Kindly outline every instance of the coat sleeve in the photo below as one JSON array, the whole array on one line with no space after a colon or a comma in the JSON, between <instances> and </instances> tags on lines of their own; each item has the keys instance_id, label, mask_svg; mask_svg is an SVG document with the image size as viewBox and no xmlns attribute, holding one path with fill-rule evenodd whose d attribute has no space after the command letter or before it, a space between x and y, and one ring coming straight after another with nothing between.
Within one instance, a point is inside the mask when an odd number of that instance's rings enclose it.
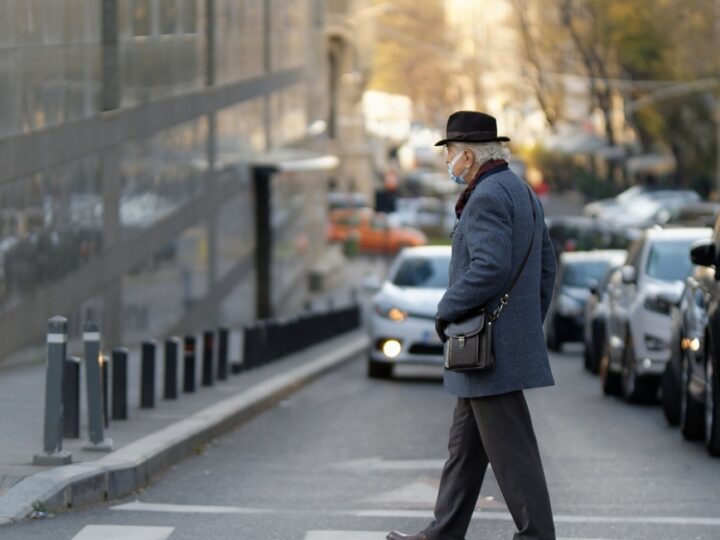
<instances>
[{"instance_id":1,"label":"coat sleeve","mask_svg":"<svg viewBox=\"0 0 720 540\"><path fill-rule=\"evenodd\" d=\"M511 270L512 248L512 202L503 187L475 193L464 210L468 215L463 216L467 222L465 229L465 242L467 246L470 262L461 276L447 290L438 305L438 317L451 322L460 318L469 311L485 304L492 298L501 293Z\"/></svg>"},{"instance_id":2,"label":"coat sleeve","mask_svg":"<svg viewBox=\"0 0 720 540\"><path fill-rule=\"evenodd\" d=\"M550 239L547 227L543 220L543 232L541 282L541 288L540 292L541 300L541 312L542 320L544 323L553 294L556 272L556 259L553 245Z\"/></svg>"}]
</instances>

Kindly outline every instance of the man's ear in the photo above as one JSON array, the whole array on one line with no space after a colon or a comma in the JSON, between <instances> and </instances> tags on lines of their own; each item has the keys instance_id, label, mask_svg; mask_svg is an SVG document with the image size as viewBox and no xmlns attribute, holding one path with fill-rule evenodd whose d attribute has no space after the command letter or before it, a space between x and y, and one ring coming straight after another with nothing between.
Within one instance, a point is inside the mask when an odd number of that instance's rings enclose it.
<instances>
[{"instance_id":1,"label":"man's ear","mask_svg":"<svg viewBox=\"0 0 720 540\"><path fill-rule=\"evenodd\" d=\"M463 152L464 152L464 156L466 167L468 169L473 167L475 163L475 153L468 149L464 149Z\"/></svg>"}]
</instances>

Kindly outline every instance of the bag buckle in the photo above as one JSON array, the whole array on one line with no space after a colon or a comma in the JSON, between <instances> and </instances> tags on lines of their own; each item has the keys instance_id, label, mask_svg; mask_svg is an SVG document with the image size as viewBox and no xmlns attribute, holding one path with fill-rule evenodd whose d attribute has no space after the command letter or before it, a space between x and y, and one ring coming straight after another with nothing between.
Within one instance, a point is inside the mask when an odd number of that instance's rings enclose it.
<instances>
[{"instance_id":1,"label":"bag buckle","mask_svg":"<svg viewBox=\"0 0 720 540\"><path fill-rule=\"evenodd\" d=\"M465 336L459 336L459 338L458 339L460 348L465 348L465 344L466 340Z\"/></svg>"}]
</instances>

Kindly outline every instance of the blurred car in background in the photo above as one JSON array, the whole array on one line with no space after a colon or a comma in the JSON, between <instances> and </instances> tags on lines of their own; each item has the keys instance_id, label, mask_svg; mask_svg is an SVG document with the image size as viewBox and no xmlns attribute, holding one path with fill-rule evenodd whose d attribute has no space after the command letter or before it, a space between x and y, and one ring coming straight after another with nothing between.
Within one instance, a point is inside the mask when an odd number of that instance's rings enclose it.
<instances>
[{"instance_id":1,"label":"blurred car in background","mask_svg":"<svg viewBox=\"0 0 720 540\"><path fill-rule=\"evenodd\" d=\"M616 228L610 224L592 218L581 216L563 216L545 219L557 258L564 252L585 251L597 249L625 249L640 235L639 231L623 228Z\"/></svg>"},{"instance_id":2,"label":"blurred car in background","mask_svg":"<svg viewBox=\"0 0 720 540\"><path fill-rule=\"evenodd\" d=\"M400 252L391 266L386 281L381 284L368 277L364 283L365 290L378 292L373 296L369 325L371 343L368 361L368 376L372 378L388 378L392 376L394 366L398 364L429 364L441 366L443 362L443 345L435 331L435 317L438 304L448 285L451 246L427 246L405 249Z\"/></svg>"},{"instance_id":3,"label":"blurred car in background","mask_svg":"<svg viewBox=\"0 0 720 540\"><path fill-rule=\"evenodd\" d=\"M328 208L330 211L338 209L356 208L362 208L369 207L369 203L365 194L358 192L329 192L327 195L327 200Z\"/></svg>"},{"instance_id":4,"label":"blurred car in background","mask_svg":"<svg viewBox=\"0 0 720 540\"><path fill-rule=\"evenodd\" d=\"M625 255L624 251L613 251L599 250L583 252L563 253L560 257L560 264L557 274L554 294L546 318L545 328L548 348L554 351L559 351L566 342L582 342L585 323L585 307L593 287L597 286L608 268L614 263L624 260Z\"/></svg>"},{"instance_id":5,"label":"blurred car in background","mask_svg":"<svg viewBox=\"0 0 720 540\"><path fill-rule=\"evenodd\" d=\"M612 222L615 227L624 227L645 228L653 225L665 223L678 209L701 200L699 194L691 190L658 190L637 196L628 203L621 205L611 212L606 212L603 219Z\"/></svg>"},{"instance_id":6,"label":"blurred car in background","mask_svg":"<svg viewBox=\"0 0 720 540\"><path fill-rule=\"evenodd\" d=\"M698 241L691 250L690 257L696 268L692 276L688 278L682 301L678 309L679 322L677 338L679 342L678 354L673 357L673 368L668 371L679 384L679 422L682 434L688 440L704 439L707 450L712 456L720 456L720 387L718 365L720 357L720 286L718 268L718 243L720 239L720 223L716 223L714 236L708 240ZM664 408L677 411L677 405L668 400L667 406L663 396Z\"/></svg>"},{"instance_id":7,"label":"blurred car in background","mask_svg":"<svg viewBox=\"0 0 720 540\"><path fill-rule=\"evenodd\" d=\"M627 257L627 252L623 250L607 251L605 253L612 254L610 264L597 285L592 287L585 308L583 336L584 346L584 358L585 368L592 373L597 373L603 345L605 341L605 335L609 313L608 286L612 275L620 269Z\"/></svg>"},{"instance_id":8,"label":"blurred car in background","mask_svg":"<svg viewBox=\"0 0 720 540\"><path fill-rule=\"evenodd\" d=\"M661 379L662 396L661 401L665 417L671 425L679 425L683 416L682 432L688 438L697 437L696 433L702 429L702 415L697 419L696 405L691 401L689 409L686 402L682 403L687 397L680 394L687 390L689 362L697 357L703 357L704 333L707 323L706 296L700 286L700 281L704 279L704 275L709 274L714 278L714 270L703 266L694 266L692 273L687 279L679 303L672 310L672 331L670 341L672 354Z\"/></svg>"},{"instance_id":9,"label":"blurred car in background","mask_svg":"<svg viewBox=\"0 0 720 540\"><path fill-rule=\"evenodd\" d=\"M616 197L594 201L585 205L583 209L583 214L589 217L604 218L606 213L611 212L620 206L628 203L634 199L646 193L650 192L653 188L649 186L633 186L618 194Z\"/></svg>"},{"instance_id":10,"label":"blurred car in background","mask_svg":"<svg viewBox=\"0 0 720 540\"><path fill-rule=\"evenodd\" d=\"M664 226L704 227L713 227L715 223L718 212L720 212L720 203L700 202L678 207L670 210L670 214L662 224Z\"/></svg>"},{"instance_id":11,"label":"blurred car in background","mask_svg":"<svg viewBox=\"0 0 720 540\"><path fill-rule=\"evenodd\" d=\"M689 256L690 248L694 241L710 238L711 228L684 228L670 229L652 228L644 231L642 235L630 248L627 260L621 271L613 274L608 285L609 313L605 345L600 364L603 391L607 394L622 394L627 401L651 401L655 399L659 381L671 356L670 338L672 329L671 310L679 301L685 280L693 269Z\"/></svg>"},{"instance_id":12,"label":"blurred car in background","mask_svg":"<svg viewBox=\"0 0 720 540\"><path fill-rule=\"evenodd\" d=\"M420 231L410 228L400 227L392 223L386 214L376 212L368 207L358 209L340 209L330 212L327 233L328 242L356 242L360 251L367 253L395 253L404 247L420 246L427 243L427 237Z\"/></svg>"},{"instance_id":13,"label":"blurred car in background","mask_svg":"<svg viewBox=\"0 0 720 540\"><path fill-rule=\"evenodd\" d=\"M402 198L397 200L397 209L395 215L401 225L416 228L428 234L439 235L449 235L453 228L456 220L455 209L455 201L432 197L419 197L417 198Z\"/></svg>"},{"instance_id":14,"label":"blurred car in background","mask_svg":"<svg viewBox=\"0 0 720 540\"><path fill-rule=\"evenodd\" d=\"M642 210L643 206L652 201L672 201L684 204L701 201L701 197L695 191L682 189L670 189L658 186L633 186L613 198L591 202L583 207L583 215L590 217L594 217L604 221L610 221L616 218L631 215L636 216L639 212L646 213L650 211L649 215L645 215L643 219L653 216L649 209Z\"/></svg>"}]
</instances>

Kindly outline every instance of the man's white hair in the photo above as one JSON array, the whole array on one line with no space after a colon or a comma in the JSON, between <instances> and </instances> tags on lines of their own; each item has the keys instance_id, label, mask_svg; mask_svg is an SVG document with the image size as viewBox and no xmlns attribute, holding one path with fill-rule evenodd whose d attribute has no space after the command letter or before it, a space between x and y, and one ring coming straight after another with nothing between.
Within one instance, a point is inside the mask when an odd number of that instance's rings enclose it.
<instances>
[{"instance_id":1,"label":"man's white hair","mask_svg":"<svg viewBox=\"0 0 720 540\"><path fill-rule=\"evenodd\" d=\"M501 142L479 143L466 143L454 142L459 148L463 148L472 151L477 162L481 166L485 163L491 160L500 160L502 159L507 161L510 157L510 152L506 145Z\"/></svg>"}]
</instances>

